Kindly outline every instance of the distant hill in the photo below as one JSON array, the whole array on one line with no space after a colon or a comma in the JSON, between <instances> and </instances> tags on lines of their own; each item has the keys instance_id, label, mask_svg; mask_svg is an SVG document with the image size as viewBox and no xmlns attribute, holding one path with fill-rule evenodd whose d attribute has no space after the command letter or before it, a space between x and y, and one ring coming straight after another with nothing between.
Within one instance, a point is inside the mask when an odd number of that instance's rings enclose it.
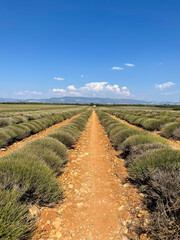
<instances>
[{"instance_id":1,"label":"distant hill","mask_svg":"<svg viewBox=\"0 0 180 240\"><path fill-rule=\"evenodd\" d=\"M161 103L155 102L150 102L142 100L128 99L120 99L106 98L102 98L78 97L70 97L66 96L68 97L61 97L45 99L18 99L4 98L0 98L0 102L26 102L53 103L70 103L87 104L91 103L98 104L170 104L179 105L180 103L180 102L159 102Z\"/></svg>"},{"instance_id":2,"label":"distant hill","mask_svg":"<svg viewBox=\"0 0 180 240\"><path fill-rule=\"evenodd\" d=\"M37 101L41 101L49 103L72 103L87 104L91 103L98 104L146 104L149 102L144 101L128 99L121 99L103 98L99 98L81 97L60 97L62 98L58 98L42 99Z\"/></svg>"},{"instance_id":3,"label":"distant hill","mask_svg":"<svg viewBox=\"0 0 180 240\"><path fill-rule=\"evenodd\" d=\"M41 99L18 99L4 98L0 98L0 102L32 102L51 103L72 103L87 104L91 103L100 104L148 104L149 102L141 100L127 99L122 99L104 98L99 98L81 97L61 97L57 98Z\"/></svg>"}]
</instances>

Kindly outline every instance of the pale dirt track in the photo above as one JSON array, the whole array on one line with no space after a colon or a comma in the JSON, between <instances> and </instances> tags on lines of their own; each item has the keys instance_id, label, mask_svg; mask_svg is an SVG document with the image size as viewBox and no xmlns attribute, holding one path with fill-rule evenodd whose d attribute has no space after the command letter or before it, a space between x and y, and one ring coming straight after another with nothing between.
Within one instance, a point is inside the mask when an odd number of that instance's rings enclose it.
<instances>
[{"instance_id":1,"label":"pale dirt track","mask_svg":"<svg viewBox=\"0 0 180 240\"><path fill-rule=\"evenodd\" d=\"M98 119L94 111L75 148L71 152L68 162L59 180L61 181L65 190L65 197L62 203L58 204L53 208L45 207L42 211L38 223L36 232L33 240L59 240L57 239L67 240L71 239L76 240L116 240L139 239L148 239L144 236L138 237L128 233L127 224L133 221L137 223L144 218L145 211L141 210L141 201L136 189L131 185L125 182L127 175L123 160L116 157L116 153L113 149L105 132ZM132 238L126 237L131 236Z\"/></svg>"},{"instance_id":2,"label":"pale dirt track","mask_svg":"<svg viewBox=\"0 0 180 240\"><path fill-rule=\"evenodd\" d=\"M45 136L51 132L52 131L57 129L63 125L69 122L73 119L79 116L81 114L78 114L74 116L69 119L67 119L62 122L55 124L52 126L41 131L36 134L34 134L20 141L14 143L9 146L2 148L3 150L3 152L0 148L0 157L1 157L12 151L16 150L22 147L27 143L36 139L38 139Z\"/></svg>"},{"instance_id":3,"label":"pale dirt track","mask_svg":"<svg viewBox=\"0 0 180 240\"><path fill-rule=\"evenodd\" d=\"M172 139L167 139L161 136L160 137L160 132L156 131L154 131L152 132L144 129L135 125L131 124L126 121L119 118L113 115L107 113L108 115L124 124L128 125L129 126L142 131L147 132L154 135L162 138L167 141L172 148L176 150L180 150L180 141L179 141Z\"/></svg>"}]
</instances>

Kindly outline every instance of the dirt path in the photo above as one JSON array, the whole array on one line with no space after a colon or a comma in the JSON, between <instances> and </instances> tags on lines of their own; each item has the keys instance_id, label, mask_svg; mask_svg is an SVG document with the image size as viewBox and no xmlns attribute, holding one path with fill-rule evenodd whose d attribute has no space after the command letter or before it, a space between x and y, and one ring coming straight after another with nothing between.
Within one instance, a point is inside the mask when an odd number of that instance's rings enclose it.
<instances>
[{"instance_id":1,"label":"dirt path","mask_svg":"<svg viewBox=\"0 0 180 240\"><path fill-rule=\"evenodd\" d=\"M39 220L36 234L32 240L56 240L60 239L67 240L71 239L76 240L127 240L128 231L127 224L133 222L137 222L144 217L145 211L141 210L141 201L136 189L131 185L125 182L127 175L123 160L116 157L116 153L113 149L107 136L94 111L74 150L72 150L71 155L63 173L60 178L63 184L65 191L65 198L63 202L53 208L44 208ZM148 239L143 236L135 238L135 235L133 239Z\"/></svg>"},{"instance_id":2,"label":"dirt path","mask_svg":"<svg viewBox=\"0 0 180 240\"><path fill-rule=\"evenodd\" d=\"M28 142L42 137L47 135L48 134L52 131L69 122L73 119L79 116L81 114L78 114L74 116L69 119L64 120L64 121L54 125L41 131L36 134L34 134L20 141L16 142L11 145L0 149L0 157L1 157L12 151L17 149L23 146Z\"/></svg>"},{"instance_id":3,"label":"dirt path","mask_svg":"<svg viewBox=\"0 0 180 240\"><path fill-rule=\"evenodd\" d=\"M107 113L108 115L124 124L128 125L129 126L142 131L147 132L154 135L162 138L166 140L172 148L176 150L180 150L180 141L175 140L171 138L169 139L163 138L165 137L160 136L160 132L156 131L151 132L135 125L128 123L128 122L117 117L108 113Z\"/></svg>"}]
</instances>

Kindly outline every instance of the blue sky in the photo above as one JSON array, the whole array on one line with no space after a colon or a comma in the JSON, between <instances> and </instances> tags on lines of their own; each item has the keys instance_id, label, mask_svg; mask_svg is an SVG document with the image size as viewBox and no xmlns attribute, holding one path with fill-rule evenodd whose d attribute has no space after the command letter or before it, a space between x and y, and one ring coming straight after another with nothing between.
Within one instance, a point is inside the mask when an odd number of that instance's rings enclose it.
<instances>
[{"instance_id":1,"label":"blue sky","mask_svg":"<svg viewBox=\"0 0 180 240\"><path fill-rule=\"evenodd\" d=\"M161 101L180 101L180 0L174 0L85 0L33 0L29 1L19 0L0 0L0 97L25 98L36 98L70 96L75 96L127 98Z\"/></svg>"}]
</instances>

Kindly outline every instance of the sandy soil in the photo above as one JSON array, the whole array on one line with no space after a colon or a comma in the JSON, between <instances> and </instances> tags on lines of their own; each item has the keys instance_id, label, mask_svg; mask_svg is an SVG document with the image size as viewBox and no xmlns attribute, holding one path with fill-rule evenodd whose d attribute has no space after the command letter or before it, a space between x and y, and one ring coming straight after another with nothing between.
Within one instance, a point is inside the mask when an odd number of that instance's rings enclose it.
<instances>
[{"instance_id":1,"label":"sandy soil","mask_svg":"<svg viewBox=\"0 0 180 240\"><path fill-rule=\"evenodd\" d=\"M69 122L73 119L79 116L81 114L78 114L74 116L69 119L67 119L64 121L54 125L44 130L39 132L36 134L34 134L20 141L16 142L11 145L0 149L0 157L1 157L12 151L17 149L25 145L26 143L31 141L42 137L47 135L48 134L52 131Z\"/></svg>"},{"instance_id":2,"label":"sandy soil","mask_svg":"<svg viewBox=\"0 0 180 240\"><path fill-rule=\"evenodd\" d=\"M138 223L145 218L146 212L141 207L141 198L138 194L136 189L129 183L125 182L127 176L127 172L124 166L124 161L116 156L116 152L112 147L108 138L103 128L98 119L97 115L93 112L77 144L71 153L64 171L59 180L61 181L65 190L64 200L53 208L45 207L41 213L33 240L54 240L60 239L67 240L71 239L76 240L116 240L139 239L147 239L146 235L139 237L135 234L129 233L128 224L134 222Z\"/></svg>"},{"instance_id":3,"label":"sandy soil","mask_svg":"<svg viewBox=\"0 0 180 240\"><path fill-rule=\"evenodd\" d=\"M163 138L165 137L160 136L160 132L159 131L155 131L151 132L142 128L129 123L128 122L117 117L113 115L109 114L108 115L124 124L128 125L129 126L142 131L147 132L156 136L158 136L166 140L173 149L180 150L180 141L175 140L171 138L169 139Z\"/></svg>"}]
</instances>

